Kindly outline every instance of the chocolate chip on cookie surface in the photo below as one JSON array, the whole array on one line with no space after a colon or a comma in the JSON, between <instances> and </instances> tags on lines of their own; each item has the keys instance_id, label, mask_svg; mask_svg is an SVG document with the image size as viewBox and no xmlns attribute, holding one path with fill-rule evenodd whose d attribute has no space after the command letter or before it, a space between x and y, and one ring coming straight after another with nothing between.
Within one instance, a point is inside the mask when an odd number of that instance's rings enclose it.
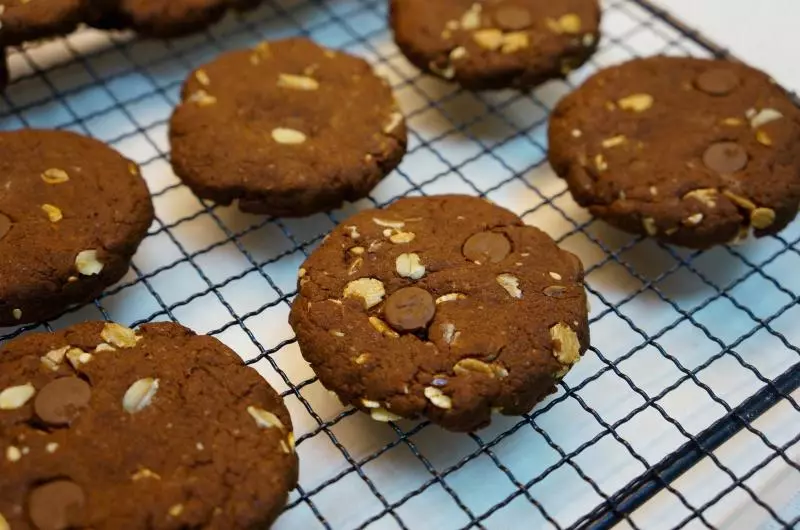
<instances>
[{"instance_id":1,"label":"chocolate chip on cookie surface","mask_svg":"<svg viewBox=\"0 0 800 530\"><path fill-rule=\"evenodd\" d=\"M424 416L452 431L469 431L488 425L492 409L510 415L525 413L548 394L586 349L589 337L582 265L575 255L560 249L544 232L523 224L515 214L477 198L462 195L402 199L383 210L366 210L344 221L308 259L299 272L300 292L293 305L290 319L304 357L310 362L323 384L346 402L382 421Z\"/></svg>"},{"instance_id":2,"label":"chocolate chip on cookie surface","mask_svg":"<svg viewBox=\"0 0 800 530\"><path fill-rule=\"evenodd\" d=\"M18 45L24 42L66 34L75 29L77 25L85 19L90 0L1 0L0 5L0 46L11 45Z\"/></svg>"},{"instance_id":3,"label":"chocolate chip on cookie surface","mask_svg":"<svg viewBox=\"0 0 800 530\"><path fill-rule=\"evenodd\" d=\"M800 112L783 90L763 73L740 63L686 58L656 57L631 61L599 72L557 106L550 121L550 161L556 172L566 180L574 199L597 216L626 231L653 236L669 242L699 249L731 241L752 229L757 237L778 232L795 217L800 201Z\"/></svg>"},{"instance_id":4,"label":"chocolate chip on cookie surface","mask_svg":"<svg viewBox=\"0 0 800 530\"><path fill-rule=\"evenodd\" d=\"M300 216L337 207L344 201L362 198L387 174L398 165L405 152L406 136L405 122L395 103L391 90L364 60L323 48L306 39L295 38L258 45L255 49L229 52L193 72L183 87L182 101L169 121L173 168L178 176L200 197L224 204L237 200L242 211L288 216Z\"/></svg>"},{"instance_id":5,"label":"chocolate chip on cookie surface","mask_svg":"<svg viewBox=\"0 0 800 530\"><path fill-rule=\"evenodd\" d=\"M268 527L279 514L297 480L298 467L290 417L281 400L255 370L243 366L237 355L213 337L199 336L173 323L148 324L135 331L113 323L90 322L53 333L32 333L7 343L0 350L0 521L15 529L64 530L68 528L94 528L100 530L136 530L147 528L251 529Z\"/></svg>"},{"instance_id":6,"label":"chocolate chip on cookie surface","mask_svg":"<svg viewBox=\"0 0 800 530\"><path fill-rule=\"evenodd\" d=\"M27 129L0 133L0 326L36 322L57 315L69 305L89 301L118 280L127 272L131 258L153 220L153 208L147 187L136 165L99 141L68 132Z\"/></svg>"},{"instance_id":7,"label":"chocolate chip on cookie surface","mask_svg":"<svg viewBox=\"0 0 800 530\"><path fill-rule=\"evenodd\" d=\"M391 0L391 23L398 46L408 59L420 69L472 89L531 88L549 79L561 77L584 63L595 50L599 39L600 8L597 0L567 0L556 2L549 0Z\"/></svg>"}]
</instances>

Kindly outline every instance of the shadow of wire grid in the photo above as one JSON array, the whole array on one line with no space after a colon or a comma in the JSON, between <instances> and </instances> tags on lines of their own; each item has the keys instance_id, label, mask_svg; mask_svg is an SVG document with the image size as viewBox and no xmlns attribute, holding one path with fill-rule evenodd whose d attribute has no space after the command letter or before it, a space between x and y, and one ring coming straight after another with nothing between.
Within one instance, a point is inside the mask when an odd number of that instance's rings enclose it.
<instances>
[{"instance_id":1,"label":"shadow of wire grid","mask_svg":"<svg viewBox=\"0 0 800 530\"><path fill-rule=\"evenodd\" d=\"M419 74L398 52L386 27L385 0L274 0L256 11L232 16L206 33L175 41L152 41L85 30L73 36L11 54L12 71L20 77L0 100L0 128L55 127L97 136L140 164L155 201L157 218L127 277L95 302L36 329L57 328L88 319L107 318L131 325L171 319L226 342L283 394L295 422L302 478L276 528L390 529L527 528L629 528L792 528L800 519L800 502L789 493L800 490L800 408L798 404L800 222L795 222L779 236L705 252L684 251L626 235L590 218L572 199L546 163L547 114L560 97L599 68L637 56L659 53L708 57L718 52L636 0L604 0L603 43L594 60L564 81L551 82L527 95L509 91L473 94ZM343 407L322 387L301 357L287 318L300 263L338 221L358 209L384 205L398 197L441 193L480 194L522 215L583 259L591 303L592 347L555 394L524 418L496 417L491 427L471 435L452 435L422 421L383 425ZM198 200L172 173L168 161L167 121L187 72L223 51L302 33L322 44L366 57L391 83L411 126L409 152L402 165L365 199L340 210L303 219L275 219L253 216ZM779 403L758 419L750 402ZM0 330L0 340L11 339L27 329ZM697 466L668 484L695 461Z\"/></svg>"}]
</instances>

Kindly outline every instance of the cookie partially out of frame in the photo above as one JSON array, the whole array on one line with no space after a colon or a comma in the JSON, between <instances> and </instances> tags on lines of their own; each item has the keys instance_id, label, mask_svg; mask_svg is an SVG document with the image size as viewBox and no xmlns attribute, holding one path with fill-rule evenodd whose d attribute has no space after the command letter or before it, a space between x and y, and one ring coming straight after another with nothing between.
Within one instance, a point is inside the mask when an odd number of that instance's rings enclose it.
<instances>
[{"instance_id":1,"label":"cookie partially out of frame","mask_svg":"<svg viewBox=\"0 0 800 530\"><path fill-rule=\"evenodd\" d=\"M582 265L576 256L559 248L544 232L526 225L513 213L480 199L463 195L402 199L383 210L366 210L344 221L308 259L299 271L299 292L289 316L303 355L326 387L337 394L343 403L351 404L380 421L424 417L452 431L472 431L488 424L493 410L510 416L529 412L578 361L588 345L589 335Z\"/></svg>"},{"instance_id":2,"label":"cookie partially out of frame","mask_svg":"<svg viewBox=\"0 0 800 530\"><path fill-rule=\"evenodd\" d=\"M224 204L237 200L242 211L283 216L301 216L338 207L343 202L362 198L387 174L398 165L405 152L406 136L405 122L385 81L374 74L366 61L346 54L325 49L306 39L294 38L259 45L256 49L228 52L193 72L183 87L182 100L170 120L171 161L176 174L200 197Z\"/></svg>"},{"instance_id":3,"label":"cookie partially out of frame","mask_svg":"<svg viewBox=\"0 0 800 530\"><path fill-rule=\"evenodd\" d=\"M532 88L549 79L562 77L585 62L595 51L599 38L600 9L597 0L435 0L391 0L391 21L396 43L407 58L421 70L458 83L468 89Z\"/></svg>"},{"instance_id":4,"label":"cookie partially out of frame","mask_svg":"<svg viewBox=\"0 0 800 530\"><path fill-rule=\"evenodd\" d=\"M782 88L765 74L740 63L686 58L655 57L633 61L599 72L558 104L550 120L549 160L556 172L566 180L574 199L597 216L626 231L653 236L663 241L701 249L736 240L752 229L757 237L777 233L795 217L800 201L800 112Z\"/></svg>"},{"instance_id":5,"label":"cookie partially out of frame","mask_svg":"<svg viewBox=\"0 0 800 530\"><path fill-rule=\"evenodd\" d=\"M153 219L153 207L147 187L136 165L99 141L69 132L27 129L0 133L0 326L36 322L55 316L71 304L86 302L96 297L107 287L118 281L128 270L130 261Z\"/></svg>"},{"instance_id":6,"label":"cookie partially out of frame","mask_svg":"<svg viewBox=\"0 0 800 530\"><path fill-rule=\"evenodd\" d=\"M0 46L13 45L18 45L24 42L55 36L64 35L74 30L79 23L84 21L88 10L90 0L1 0L0 5Z\"/></svg>"},{"instance_id":7,"label":"cookie partially out of frame","mask_svg":"<svg viewBox=\"0 0 800 530\"><path fill-rule=\"evenodd\" d=\"M136 331L115 324L92 321L53 333L31 333L3 345L0 355L0 528L51 530L90 528L98 530L140 530L146 528L196 528L228 530L267 528L279 514L297 480L298 466L289 414L276 392L252 369L244 366L234 352L212 337L198 336L176 323L146 324Z\"/></svg>"},{"instance_id":8,"label":"cookie partially out of frame","mask_svg":"<svg viewBox=\"0 0 800 530\"><path fill-rule=\"evenodd\" d=\"M95 0L92 9L91 24L96 27L107 29L113 28L117 29L130 28L142 34L155 37L175 37L197 32L218 21L230 8L242 9L255 7L261 0Z\"/></svg>"}]
</instances>

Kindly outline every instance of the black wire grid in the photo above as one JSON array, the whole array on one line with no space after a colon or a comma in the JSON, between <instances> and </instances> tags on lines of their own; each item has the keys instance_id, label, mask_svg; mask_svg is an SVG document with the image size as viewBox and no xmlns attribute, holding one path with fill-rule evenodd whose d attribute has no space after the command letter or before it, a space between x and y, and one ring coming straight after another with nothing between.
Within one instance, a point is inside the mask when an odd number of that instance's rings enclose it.
<instances>
[{"instance_id":1,"label":"black wire grid","mask_svg":"<svg viewBox=\"0 0 800 530\"><path fill-rule=\"evenodd\" d=\"M24 72L0 100L0 128L45 127L71 129L106 141L140 164L153 194L158 216L127 277L89 307L77 308L39 328L50 329L89 319L106 318L132 325L170 319L226 341L283 393L294 420L302 473L278 528L531 528L796 528L800 525L800 410L797 390L800 385L799 222L777 235L742 246L693 253L616 232L579 209L545 163L547 113L561 96L598 68L636 56L658 53L721 57L727 54L650 4L639 0L605 0L604 39L597 55L566 82L553 82L528 94L512 92L472 94L422 75L407 63L391 41L384 0L276 0L254 12L232 16L204 34L176 41L144 41L86 30L65 39L12 52L12 72ZM286 320L300 263L333 225L357 209L385 205L399 196L459 192L484 196L517 212L581 256L586 266L594 345L553 396L523 418L497 417L491 427L471 435L453 435L423 421L381 425L343 406L322 387L302 359ZM375 189L369 198L332 213L298 220L252 217L196 199L169 171L166 124L186 73L223 51L294 34L305 34L324 44L365 56L390 80L411 127L409 152L402 166ZM0 341L15 337L32 327L0 330Z\"/></svg>"}]
</instances>

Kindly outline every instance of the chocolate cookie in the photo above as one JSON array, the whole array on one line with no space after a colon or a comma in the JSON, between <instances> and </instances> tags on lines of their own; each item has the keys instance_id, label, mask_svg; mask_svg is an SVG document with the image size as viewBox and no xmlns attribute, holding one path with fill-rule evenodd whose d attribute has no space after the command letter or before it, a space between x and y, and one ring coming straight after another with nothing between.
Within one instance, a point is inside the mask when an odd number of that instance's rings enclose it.
<instances>
[{"instance_id":1,"label":"chocolate cookie","mask_svg":"<svg viewBox=\"0 0 800 530\"><path fill-rule=\"evenodd\" d=\"M243 9L255 7L261 0L95 0L92 17L90 22L93 26L108 29L130 28L142 34L157 37L176 37L199 31L216 22L231 8Z\"/></svg>"},{"instance_id":2,"label":"chocolate cookie","mask_svg":"<svg viewBox=\"0 0 800 530\"><path fill-rule=\"evenodd\" d=\"M174 172L200 197L227 205L237 198L242 211L283 216L300 216L337 207L344 201L362 198L389 172L397 166L405 152L406 132L404 120L385 81L375 75L364 60L322 48L307 39L295 38L259 45L256 49L229 52L192 73L182 89L182 101L169 121Z\"/></svg>"},{"instance_id":3,"label":"chocolate cookie","mask_svg":"<svg viewBox=\"0 0 800 530\"><path fill-rule=\"evenodd\" d=\"M11 45L17 45L27 41L67 34L73 30L85 18L90 0L0 0L0 46Z\"/></svg>"},{"instance_id":4,"label":"chocolate cookie","mask_svg":"<svg viewBox=\"0 0 800 530\"><path fill-rule=\"evenodd\" d=\"M654 57L636 60L601 71L558 104L550 120L550 162L557 173L565 178L576 201L597 216L626 231L653 236L668 242L699 249L736 239L752 227L757 237L778 232L795 217L800 201L800 112L783 90L763 73L739 63L685 58Z\"/></svg>"},{"instance_id":5,"label":"chocolate cookie","mask_svg":"<svg viewBox=\"0 0 800 530\"><path fill-rule=\"evenodd\" d=\"M462 195L402 199L384 210L365 210L338 226L299 270L299 292L289 316L302 352L324 384L341 398L380 421L423 416L452 431L472 431L488 424L493 409L509 416L525 413L554 390L554 386L580 358L590 342L582 265L576 256L559 248L544 232L523 224L515 214L477 198Z\"/></svg>"},{"instance_id":6,"label":"chocolate cookie","mask_svg":"<svg viewBox=\"0 0 800 530\"><path fill-rule=\"evenodd\" d=\"M93 299L127 272L131 258L145 235L154 215L148 189L135 164L100 142L70 132L27 129L0 133L0 326L36 322L55 316L69 305Z\"/></svg>"},{"instance_id":7,"label":"chocolate cookie","mask_svg":"<svg viewBox=\"0 0 800 530\"><path fill-rule=\"evenodd\" d=\"M0 527L4 518L12 529L62 530L68 528L91 528L99 530L138 530L146 528L266 529L276 519L297 479L298 468L290 417L279 396L253 369L245 367L235 353L213 337L199 336L174 323L146 324L137 332L113 323L90 322L53 333L28 334L4 345L0 353Z\"/></svg>"},{"instance_id":8,"label":"chocolate cookie","mask_svg":"<svg viewBox=\"0 0 800 530\"><path fill-rule=\"evenodd\" d=\"M562 77L585 62L595 51L599 38L600 10L597 0L564 0L556 2L551 0L391 0L391 23L397 45L409 60L420 69L448 80L452 80L469 89L532 88L549 79Z\"/></svg>"}]
</instances>

